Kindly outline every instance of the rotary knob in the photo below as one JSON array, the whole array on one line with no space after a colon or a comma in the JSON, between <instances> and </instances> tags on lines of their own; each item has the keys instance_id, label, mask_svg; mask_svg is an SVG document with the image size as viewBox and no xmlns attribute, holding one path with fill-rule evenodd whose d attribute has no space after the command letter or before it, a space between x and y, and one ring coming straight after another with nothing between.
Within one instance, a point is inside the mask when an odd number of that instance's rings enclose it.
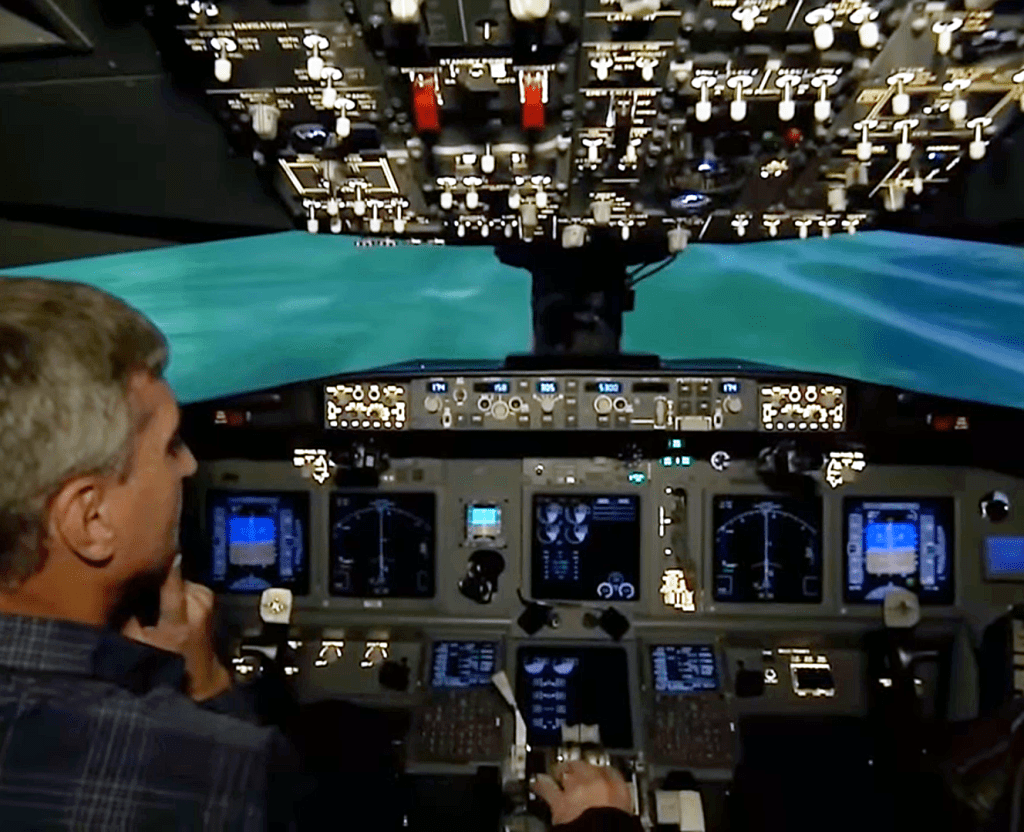
<instances>
[{"instance_id":1,"label":"rotary knob","mask_svg":"<svg viewBox=\"0 0 1024 832\"><path fill-rule=\"evenodd\" d=\"M997 523L1004 521L1009 516L1010 510L1010 503L1009 498L1004 492L994 491L984 496L980 503L981 516L990 522Z\"/></svg>"},{"instance_id":2,"label":"rotary knob","mask_svg":"<svg viewBox=\"0 0 1024 832\"><path fill-rule=\"evenodd\" d=\"M439 397L435 396L427 396L424 401L424 406L427 412L432 413L437 413L441 407L441 401Z\"/></svg>"},{"instance_id":3,"label":"rotary knob","mask_svg":"<svg viewBox=\"0 0 1024 832\"><path fill-rule=\"evenodd\" d=\"M601 415L607 415L612 411L613 407L612 399L606 395L600 395L595 398L593 406L596 412Z\"/></svg>"},{"instance_id":4,"label":"rotary knob","mask_svg":"<svg viewBox=\"0 0 1024 832\"><path fill-rule=\"evenodd\" d=\"M491 412L492 417L498 420L503 420L507 418L510 412L510 408L506 402L499 400L492 405Z\"/></svg>"},{"instance_id":5,"label":"rotary knob","mask_svg":"<svg viewBox=\"0 0 1024 832\"><path fill-rule=\"evenodd\" d=\"M723 405L726 411L732 414L737 414L741 412L742 408L742 401L737 397L729 396L724 399Z\"/></svg>"}]
</instances>

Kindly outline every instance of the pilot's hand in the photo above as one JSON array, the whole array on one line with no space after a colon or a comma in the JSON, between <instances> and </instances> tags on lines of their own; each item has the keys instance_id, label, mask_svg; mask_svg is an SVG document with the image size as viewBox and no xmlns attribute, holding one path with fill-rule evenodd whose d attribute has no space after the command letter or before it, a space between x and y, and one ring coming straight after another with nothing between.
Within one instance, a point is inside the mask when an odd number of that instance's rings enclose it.
<instances>
[{"instance_id":1,"label":"pilot's hand","mask_svg":"<svg viewBox=\"0 0 1024 832\"><path fill-rule=\"evenodd\" d=\"M553 826L570 823L578 818L587 810L593 808L612 807L632 814L633 806L632 795L621 774L614 768L603 766L595 766L583 761L575 760L559 764L554 771L555 778L540 774L531 783L532 790L550 806Z\"/></svg>"},{"instance_id":2,"label":"pilot's hand","mask_svg":"<svg viewBox=\"0 0 1024 832\"><path fill-rule=\"evenodd\" d=\"M160 591L160 616L154 627L143 627L135 616L122 629L123 635L134 640L181 655L185 661L189 697L198 702L215 697L231 687L231 676L215 655L213 633L215 597L213 591L204 586L183 580L180 565L182 557L179 553Z\"/></svg>"}]
</instances>

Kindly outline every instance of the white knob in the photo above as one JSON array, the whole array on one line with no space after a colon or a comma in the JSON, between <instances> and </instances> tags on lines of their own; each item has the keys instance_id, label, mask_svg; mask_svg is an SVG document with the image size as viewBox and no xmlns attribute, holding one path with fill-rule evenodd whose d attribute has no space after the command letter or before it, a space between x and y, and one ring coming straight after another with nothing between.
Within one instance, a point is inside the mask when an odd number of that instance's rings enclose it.
<instances>
[{"instance_id":1,"label":"white knob","mask_svg":"<svg viewBox=\"0 0 1024 832\"><path fill-rule=\"evenodd\" d=\"M938 52L944 55L950 52L952 45L952 32L947 30L938 31L937 48Z\"/></svg>"},{"instance_id":2,"label":"white knob","mask_svg":"<svg viewBox=\"0 0 1024 832\"><path fill-rule=\"evenodd\" d=\"M550 0L510 0L509 7L514 18L522 22L527 22L537 20L546 17L550 10Z\"/></svg>"},{"instance_id":3,"label":"white knob","mask_svg":"<svg viewBox=\"0 0 1024 832\"><path fill-rule=\"evenodd\" d=\"M489 174L494 172L496 165L496 158L490 153L485 153L481 158L481 170L485 173Z\"/></svg>"},{"instance_id":4,"label":"white knob","mask_svg":"<svg viewBox=\"0 0 1024 832\"><path fill-rule=\"evenodd\" d=\"M909 111L910 107L910 95L904 92L899 92L893 96L892 103L892 109L894 114L900 116L906 115Z\"/></svg>"},{"instance_id":5,"label":"white knob","mask_svg":"<svg viewBox=\"0 0 1024 832\"><path fill-rule=\"evenodd\" d=\"M690 236L689 230L680 227L676 227L669 230L668 235L668 249L670 253L678 253L684 250L688 244Z\"/></svg>"},{"instance_id":6,"label":"white knob","mask_svg":"<svg viewBox=\"0 0 1024 832\"><path fill-rule=\"evenodd\" d=\"M986 149L986 143L982 140L977 140L977 139L970 142L969 147L969 155L972 160L979 160L985 157Z\"/></svg>"},{"instance_id":7,"label":"white knob","mask_svg":"<svg viewBox=\"0 0 1024 832\"><path fill-rule=\"evenodd\" d=\"M779 107L778 111L780 120L784 121L788 121L793 119L795 115L795 102L790 99L784 99L779 102Z\"/></svg>"},{"instance_id":8,"label":"white knob","mask_svg":"<svg viewBox=\"0 0 1024 832\"><path fill-rule=\"evenodd\" d=\"M314 234L318 233L319 225L318 221L315 217L311 217L307 219L307 230L310 234Z\"/></svg>"},{"instance_id":9,"label":"white knob","mask_svg":"<svg viewBox=\"0 0 1024 832\"><path fill-rule=\"evenodd\" d=\"M808 227L809 227L807 223L797 223L799 230L799 235L800 239L807 239L808 235Z\"/></svg>"},{"instance_id":10,"label":"white knob","mask_svg":"<svg viewBox=\"0 0 1024 832\"><path fill-rule=\"evenodd\" d=\"M606 200L599 200L591 203L591 211L596 224L601 226L608 225L611 219L612 205L610 201Z\"/></svg>"},{"instance_id":11,"label":"white knob","mask_svg":"<svg viewBox=\"0 0 1024 832\"><path fill-rule=\"evenodd\" d=\"M815 101L814 108L814 115L816 120L820 122L825 122L830 118L831 112L831 100L827 99L820 99Z\"/></svg>"},{"instance_id":12,"label":"white knob","mask_svg":"<svg viewBox=\"0 0 1024 832\"><path fill-rule=\"evenodd\" d=\"M467 208L474 211L479 205L479 193L474 189L469 189L467 192L465 202Z\"/></svg>"},{"instance_id":13,"label":"white knob","mask_svg":"<svg viewBox=\"0 0 1024 832\"><path fill-rule=\"evenodd\" d=\"M905 191L900 187L891 185L884 191L884 205L887 211L894 212L902 210L905 205Z\"/></svg>"},{"instance_id":14,"label":"white knob","mask_svg":"<svg viewBox=\"0 0 1024 832\"><path fill-rule=\"evenodd\" d=\"M923 191L923 180L919 173L917 174L912 181L912 189L916 195L920 195Z\"/></svg>"},{"instance_id":15,"label":"white knob","mask_svg":"<svg viewBox=\"0 0 1024 832\"><path fill-rule=\"evenodd\" d=\"M847 205L847 197L845 188L839 187L829 188L828 195L828 203L830 211L841 212L846 211Z\"/></svg>"},{"instance_id":16,"label":"white knob","mask_svg":"<svg viewBox=\"0 0 1024 832\"><path fill-rule=\"evenodd\" d=\"M751 15L745 15L742 20L741 24L741 28L746 32L751 32L755 27L755 17Z\"/></svg>"},{"instance_id":17,"label":"white knob","mask_svg":"<svg viewBox=\"0 0 1024 832\"><path fill-rule=\"evenodd\" d=\"M453 207L454 198L452 192L448 190L442 192L440 199L440 207L445 210L449 210Z\"/></svg>"},{"instance_id":18,"label":"white knob","mask_svg":"<svg viewBox=\"0 0 1024 832\"><path fill-rule=\"evenodd\" d=\"M627 241L630 236L630 229L629 224L623 223L621 227L621 237L623 241Z\"/></svg>"},{"instance_id":19,"label":"white knob","mask_svg":"<svg viewBox=\"0 0 1024 832\"><path fill-rule=\"evenodd\" d=\"M306 64L307 72L311 80L320 80L322 71L324 67L324 61L317 53L308 58Z\"/></svg>"},{"instance_id":20,"label":"white knob","mask_svg":"<svg viewBox=\"0 0 1024 832\"><path fill-rule=\"evenodd\" d=\"M511 210L518 210L521 204L521 195L516 189L510 189L508 196L508 205Z\"/></svg>"},{"instance_id":21,"label":"white knob","mask_svg":"<svg viewBox=\"0 0 1024 832\"><path fill-rule=\"evenodd\" d=\"M342 114L337 117L336 122L336 133L339 138L345 138L349 136L351 132L351 121L346 115Z\"/></svg>"},{"instance_id":22,"label":"white knob","mask_svg":"<svg viewBox=\"0 0 1024 832\"><path fill-rule=\"evenodd\" d=\"M322 103L324 108L328 109L332 109L336 106L337 100L337 91L334 87L329 85L323 90L322 97Z\"/></svg>"},{"instance_id":23,"label":"white knob","mask_svg":"<svg viewBox=\"0 0 1024 832\"><path fill-rule=\"evenodd\" d=\"M340 216L336 216L331 219L330 224L330 231L335 234L341 233L342 227L342 221Z\"/></svg>"},{"instance_id":24,"label":"white knob","mask_svg":"<svg viewBox=\"0 0 1024 832\"><path fill-rule=\"evenodd\" d=\"M396 234L403 234L406 229L406 219L399 213L393 221L394 230Z\"/></svg>"},{"instance_id":25,"label":"white knob","mask_svg":"<svg viewBox=\"0 0 1024 832\"><path fill-rule=\"evenodd\" d=\"M548 203L548 194L542 189L537 189L535 196L535 201L538 209L543 209L547 207Z\"/></svg>"},{"instance_id":26,"label":"white knob","mask_svg":"<svg viewBox=\"0 0 1024 832\"><path fill-rule=\"evenodd\" d=\"M695 109L695 115L697 120L701 122L706 122L710 120L712 113L712 105L710 101L701 100L697 102Z\"/></svg>"},{"instance_id":27,"label":"white knob","mask_svg":"<svg viewBox=\"0 0 1024 832\"><path fill-rule=\"evenodd\" d=\"M650 63L643 65L641 72L643 80L650 81L653 79L654 75L655 65Z\"/></svg>"},{"instance_id":28,"label":"white knob","mask_svg":"<svg viewBox=\"0 0 1024 832\"><path fill-rule=\"evenodd\" d=\"M332 197L327 201L327 205L326 209L328 214L333 217L339 215L339 204L336 198Z\"/></svg>"},{"instance_id":29,"label":"white knob","mask_svg":"<svg viewBox=\"0 0 1024 832\"><path fill-rule=\"evenodd\" d=\"M414 23L419 20L420 12L420 4L419 0L390 0L390 6L392 18L397 22L402 23Z\"/></svg>"},{"instance_id":30,"label":"white knob","mask_svg":"<svg viewBox=\"0 0 1024 832\"><path fill-rule=\"evenodd\" d=\"M880 31L876 22L872 21L867 21L860 26L858 33L862 48L868 49L876 47L880 40Z\"/></svg>"},{"instance_id":31,"label":"white knob","mask_svg":"<svg viewBox=\"0 0 1024 832\"><path fill-rule=\"evenodd\" d=\"M766 221L765 224L771 237L777 237L778 233L779 221L775 221L771 222Z\"/></svg>"},{"instance_id":32,"label":"white knob","mask_svg":"<svg viewBox=\"0 0 1024 832\"><path fill-rule=\"evenodd\" d=\"M223 83L227 83L231 77L232 68L230 59L223 57L218 57L214 63L214 71L216 79Z\"/></svg>"},{"instance_id":33,"label":"white knob","mask_svg":"<svg viewBox=\"0 0 1024 832\"><path fill-rule=\"evenodd\" d=\"M959 124L966 120L968 107L966 98L957 98L952 101L949 109L950 119L955 123Z\"/></svg>"},{"instance_id":34,"label":"white knob","mask_svg":"<svg viewBox=\"0 0 1024 832\"><path fill-rule=\"evenodd\" d=\"M600 61L595 64L595 73L598 80L607 80L609 73L609 68L611 64L609 61Z\"/></svg>"},{"instance_id":35,"label":"white knob","mask_svg":"<svg viewBox=\"0 0 1024 832\"><path fill-rule=\"evenodd\" d=\"M731 102L730 107L730 116L733 121L742 121L747 115L747 102L738 96L741 94L737 91L738 97Z\"/></svg>"},{"instance_id":36,"label":"white knob","mask_svg":"<svg viewBox=\"0 0 1024 832\"><path fill-rule=\"evenodd\" d=\"M357 198L352 204L354 214L357 216L363 216L366 211L366 203L361 198Z\"/></svg>"},{"instance_id":37,"label":"white knob","mask_svg":"<svg viewBox=\"0 0 1024 832\"><path fill-rule=\"evenodd\" d=\"M250 115L254 131L261 139L271 140L276 137L278 129L278 120L280 113L277 107L265 104L259 104L250 107Z\"/></svg>"},{"instance_id":38,"label":"white knob","mask_svg":"<svg viewBox=\"0 0 1024 832\"><path fill-rule=\"evenodd\" d=\"M902 162L910 161L913 151L913 145L909 142L904 141L897 144L896 147L896 155L898 160Z\"/></svg>"},{"instance_id":39,"label":"white knob","mask_svg":"<svg viewBox=\"0 0 1024 832\"><path fill-rule=\"evenodd\" d=\"M831 24L823 22L817 25L813 31L815 46L821 51L829 49L835 43L834 30Z\"/></svg>"},{"instance_id":40,"label":"white knob","mask_svg":"<svg viewBox=\"0 0 1024 832\"><path fill-rule=\"evenodd\" d=\"M379 217L375 216L369 220L369 230L374 233L379 233L382 229L382 221Z\"/></svg>"},{"instance_id":41,"label":"white knob","mask_svg":"<svg viewBox=\"0 0 1024 832\"><path fill-rule=\"evenodd\" d=\"M873 153L873 144L869 141L862 141L857 144L856 151L857 158L861 161L865 162L871 160Z\"/></svg>"}]
</instances>

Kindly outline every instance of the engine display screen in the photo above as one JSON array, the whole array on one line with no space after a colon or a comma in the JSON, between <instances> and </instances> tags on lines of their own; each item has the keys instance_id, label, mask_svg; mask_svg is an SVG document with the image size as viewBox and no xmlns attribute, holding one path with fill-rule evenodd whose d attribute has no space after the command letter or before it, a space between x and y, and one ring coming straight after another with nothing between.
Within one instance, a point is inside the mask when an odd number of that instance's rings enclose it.
<instances>
[{"instance_id":1,"label":"engine display screen","mask_svg":"<svg viewBox=\"0 0 1024 832\"><path fill-rule=\"evenodd\" d=\"M435 591L435 558L436 518L435 495L431 492L397 493L379 492L335 492L331 495L330 510L331 537L330 550L330 594L337 596L364 598L389 597L412 598L431 598Z\"/></svg>"},{"instance_id":2,"label":"engine display screen","mask_svg":"<svg viewBox=\"0 0 1024 832\"><path fill-rule=\"evenodd\" d=\"M433 689L458 689L491 686L491 676L496 672L498 641L440 641L434 643L431 670L431 680L430 684Z\"/></svg>"},{"instance_id":3,"label":"engine display screen","mask_svg":"<svg viewBox=\"0 0 1024 832\"><path fill-rule=\"evenodd\" d=\"M821 499L802 500L786 496L752 496L718 495L713 500L714 544L714 597L716 601L748 603L770 602L781 603L820 603L822 597L821 516Z\"/></svg>"},{"instance_id":4,"label":"engine display screen","mask_svg":"<svg viewBox=\"0 0 1024 832\"><path fill-rule=\"evenodd\" d=\"M634 495L538 495L533 497L532 552L532 595L536 599L634 601L639 599L640 542L639 497Z\"/></svg>"},{"instance_id":5,"label":"engine display screen","mask_svg":"<svg viewBox=\"0 0 1024 832\"><path fill-rule=\"evenodd\" d=\"M527 723L528 741L533 746L550 747L562 745L562 725L599 725L601 743L607 748L631 749L633 742L626 652L620 648L522 648L518 652L517 685L517 703Z\"/></svg>"},{"instance_id":6,"label":"engine display screen","mask_svg":"<svg viewBox=\"0 0 1024 832\"><path fill-rule=\"evenodd\" d=\"M851 499L844 500L845 530L845 601L853 603L881 603L888 592L895 588L904 588L916 592L922 604L952 604L954 600L953 558L953 501L948 498Z\"/></svg>"},{"instance_id":7,"label":"engine display screen","mask_svg":"<svg viewBox=\"0 0 1024 832\"><path fill-rule=\"evenodd\" d=\"M290 589L296 596L309 593L308 528L309 522L309 500L306 492L233 492L212 490L207 492L208 519L212 542L210 568L205 582L215 591L238 594L262 593L266 589L274 587Z\"/></svg>"},{"instance_id":8,"label":"engine display screen","mask_svg":"<svg viewBox=\"0 0 1024 832\"><path fill-rule=\"evenodd\" d=\"M667 694L686 694L700 692L717 691L719 686L718 675L713 645L658 645L651 648L651 658L652 676L656 693Z\"/></svg>"}]
</instances>

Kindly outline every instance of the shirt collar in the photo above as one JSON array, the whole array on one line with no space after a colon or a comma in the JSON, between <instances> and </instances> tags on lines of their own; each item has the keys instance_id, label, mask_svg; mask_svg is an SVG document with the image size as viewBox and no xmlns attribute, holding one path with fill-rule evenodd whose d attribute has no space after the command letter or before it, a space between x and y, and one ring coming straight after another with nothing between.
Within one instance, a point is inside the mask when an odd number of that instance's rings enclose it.
<instances>
[{"instance_id":1,"label":"shirt collar","mask_svg":"<svg viewBox=\"0 0 1024 832\"><path fill-rule=\"evenodd\" d=\"M0 614L0 667L26 672L41 672L71 675L108 681L137 694L144 694L161 685L166 685L182 691L185 679L184 660L178 655L131 640L112 630L63 620Z\"/></svg>"}]
</instances>

